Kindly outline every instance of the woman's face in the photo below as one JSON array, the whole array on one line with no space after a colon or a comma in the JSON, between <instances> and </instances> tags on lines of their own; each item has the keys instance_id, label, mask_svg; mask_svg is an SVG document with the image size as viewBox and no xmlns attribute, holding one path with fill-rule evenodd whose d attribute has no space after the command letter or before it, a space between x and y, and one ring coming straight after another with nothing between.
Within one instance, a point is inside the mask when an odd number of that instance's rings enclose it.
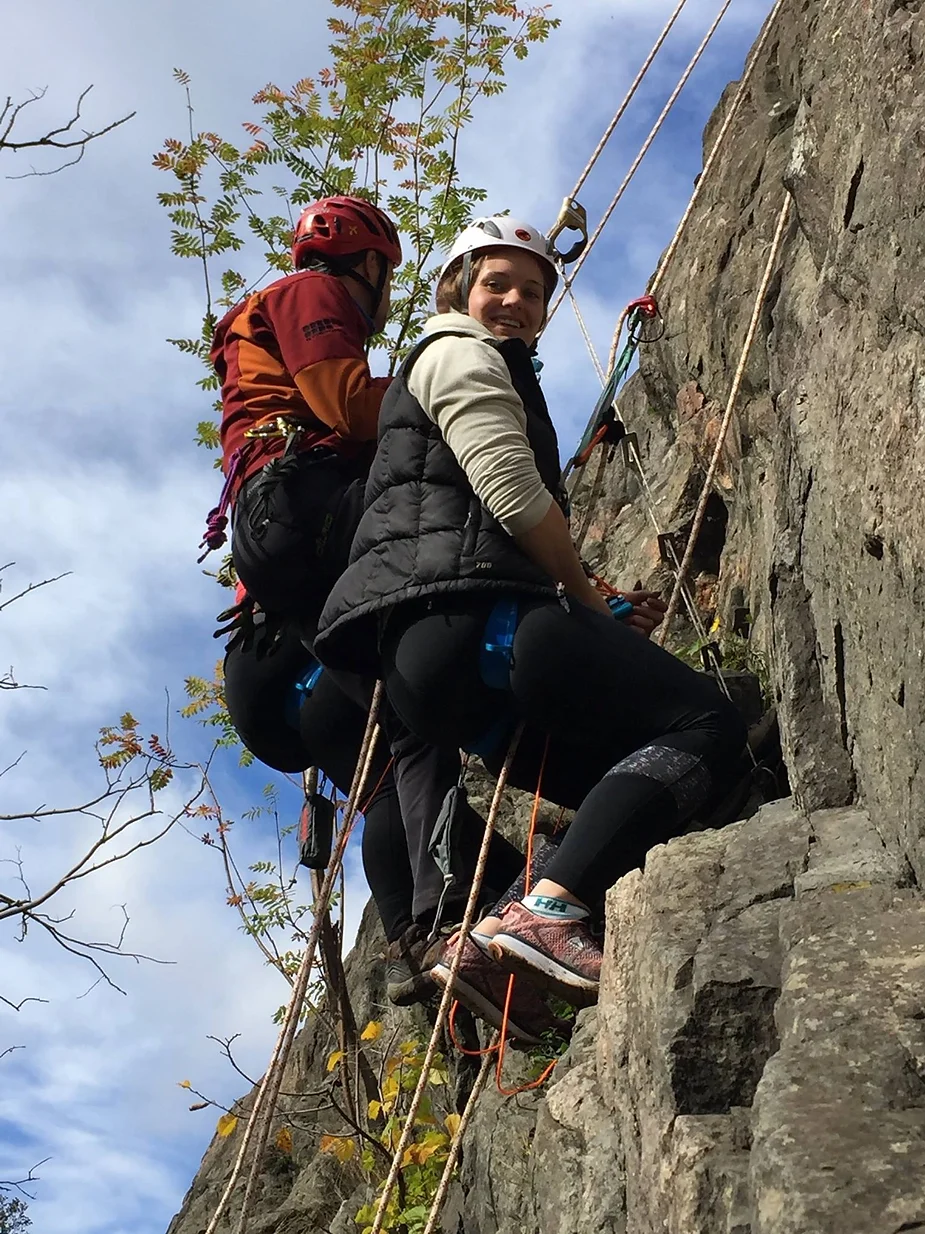
<instances>
[{"instance_id":1,"label":"woman's face","mask_svg":"<svg viewBox=\"0 0 925 1234\"><path fill-rule=\"evenodd\" d=\"M520 338L529 346L535 341L545 318L545 288L542 264L532 253L517 249L503 249L493 252L484 258L469 294L468 313L499 339Z\"/></svg>"}]
</instances>

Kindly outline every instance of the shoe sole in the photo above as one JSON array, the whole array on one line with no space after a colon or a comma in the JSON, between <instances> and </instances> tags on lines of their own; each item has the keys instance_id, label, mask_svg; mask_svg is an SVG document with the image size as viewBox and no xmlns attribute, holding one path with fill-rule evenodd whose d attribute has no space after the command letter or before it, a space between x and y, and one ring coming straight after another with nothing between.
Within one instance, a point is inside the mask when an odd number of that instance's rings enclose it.
<instances>
[{"instance_id":1,"label":"shoe sole","mask_svg":"<svg viewBox=\"0 0 925 1234\"><path fill-rule=\"evenodd\" d=\"M429 971L414 976L402 982L387 984L386 989L386 996L393 1005L403 1007L430 1001L437 994L437 985Z\"/></svg>"},{"instance_id":2,"label":"shoe sole","mask_svg":"<svg viewBox=\"0 0 925 1234\"><path fill-rule=\"evenodd\" d=\"M453 990L454 997L477 1017L500 1031L503 1024L503 1007L499 1008L457 973ZM507 1025L508 1030L524 1043L531 1045L542 1045L542 1039L522 1029L509 1015ZM449 981L450 967L439 963L431 972L434 980L441 988L445 988Z\"/></svg>"},{"instance_id":3,"label":"shoe sole","mask_svg":"<svg viewBox=\"0 0 925 1234\"><path fill-rule=\"evenodd\" d=\"M525 977L534 984L576 1006L587 1006L597 1001L599 992L599 982L579 975L539 950L515 936L499 933L492 938L489 949L493 957L505 968Z\"/></svg>"}]
</instances>

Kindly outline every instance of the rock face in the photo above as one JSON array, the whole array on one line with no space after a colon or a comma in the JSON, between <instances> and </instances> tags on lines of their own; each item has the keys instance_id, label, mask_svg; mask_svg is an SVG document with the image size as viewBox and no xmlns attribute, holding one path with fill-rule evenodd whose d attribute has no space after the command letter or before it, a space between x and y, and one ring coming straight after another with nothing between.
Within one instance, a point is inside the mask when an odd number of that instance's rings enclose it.
<instances>
[{"instance_id":1,"label":"rock face","mask_svg":"<svg viewBox=\"0 0 925 1234\"><path fill-rule=\"evenodd\" d=\"M925 1222L923 1063L925 1008L925 908L864 811L848 807L804 814L788 800L763 807L753 819L717 831L683 837L650 852L644 872L625 877L609 897L606 976L598 1011L586 1013L553 1085L524 1109L489 1092L483 1096L461 1176L461 1215L452 1234L655 1234L829 1234L887 1234Z\"/></svg>"},{"instance_id":2,"label":"rock face","mask_svg":"<svg viewBox=\"0 0 925 1234\"><path fill-rule=\"evenodd\" d=\"M751 646L766 657L793 795L732 826L682 837L650 852L645 870L625 877L609 895L605 975L599 1008L582 1013L568 1052L544 1089L505 1099L490 1085L480 1100L443 1218L444 1234L892 1234L925 1228L925 905L917 888L925 873L925 686L925 179L925 6L921 0L787 0L661 293L667 335L641 350L640 369L621 397L621 411L638 441L657 520L683 547L785 193L794 209L694 558L693 589L707 624L729 630L748 610ZM331 1033L312 1022L284 1085L301 1113L292 1153L269 1153L253 1234L347 1234L369 1189L358 1167L317 1151L319 1134L345 1126L306 1095L321 1088ZM619 459L604 472L601 501L591 513L584 553L609 576L669 585L638 474ZM359 1020L384 1018L387 1033L423 1033L424 1021L385 1010L374 923L369 915L347 973ZM169 1234L202 1234L229 1168L233 1144L215 1141ZM707 128L709 147L733 95L729 89ZM473 1073L460 1063L456 1083L464 1091ZM529 1068L514 1060L508 1082Z\"/></svg>"}]
</instances>

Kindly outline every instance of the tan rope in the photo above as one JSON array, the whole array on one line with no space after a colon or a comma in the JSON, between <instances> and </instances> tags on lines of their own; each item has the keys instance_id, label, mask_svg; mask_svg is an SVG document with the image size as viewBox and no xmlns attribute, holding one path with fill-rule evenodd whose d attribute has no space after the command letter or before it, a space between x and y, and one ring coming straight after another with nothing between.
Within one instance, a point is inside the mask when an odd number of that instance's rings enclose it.
<instances>
[{"instance_id":1,"label":"tan rope","mask_svg":"<svg viewBox=\"0 0 925 1234\"><path fill-rule=\"evenodd\" d=\"M483 1058L481 1066L468 1099L455 1134L451 1140L449 1152L431 1208L423 1234L434 1234L440 1211L445 1200L460 1151L462 1139L468 1126L494 1061L494 1048L500 1041L500 1034L496 1034Z\"/></svg>"},{"instance_id":2,"label":"tan rope","mask_svg":"<svg viewBox=\"0 0 925 1234\"><path fill-rule=\"evenodd\" d=\"M791 208L791 198L787 195L778 217L777 225L765 269L755 300L753 312L727 402L710 462L695 512L694 519L658 640L659 645L663 645L668 632L668 625L677 608L681 585L689 568L699 534L744 375L745 369L757 332L768 288L776 266Z\"/></svg>"},{"instance_id":3,"label":"tan rope","mask_svg":"<svg viewBox=\"0 0 925 1234\"><path fill-rule=\"evenodd\" d=\"M563 274L563 288L550 308L544 329L548 326L582 266L591 253L606 225L671 111L680 94L713 37L732 0L723 0L720 10L681 77L626 175L611 201L601 220L568 276Z\"/></svg>"},{"instance_id":4,"label":"tan rope","mask_svg":"<svg viewBox=\"0 0 925 1234\"><path fill-rule=\"evenodd\" d=\"M293 990L275 1046L249 1116L229 1180L204 1234L214 1234L227 1209L234 1190L241 1176L250 1144L256 1139L255 1150L237 1230L241 1234L245 1231L251 1197L269 1132L285 1068L297 1029L313 963L323 916L327 908L367 776L379 731L377 719L382 693L382 683L376 684L366 730L344 815L344 822L315 907L315 914Z\"/></svg>"},{"instance_id":5,"label":"tan rope","mask_svg":"<svg viewBox=\"0 0 925 1234\"><path fill-rule=\"evenodd\" d=\"M777 0L750 54L735 95L723 123L718 132L686 209L680 221L674 237L665 252L649 287L649 294L655 295L676 252L709 174L718 156L731 125L745 96L760 55L769 37L775 19L785 0Z\"/></svg>"},{"instance_id":6,"label":"tan rope","mask_svg":"<svg viewBox=\"0 0 925 1234\"><path fill-rule=\"evenodd\" d=\"M619 122L622 118L667 37L688 0L680 0L632 83L627 94L610 122L582 172L570 195L571 198L576 198Z\"/></svg>"},{"instance_id":7,"label":"tan rope","mask_svg":"<svg viewBox=\"0 0 925 1234\"><path fill-rule=\"evenodd\" d=\"M571 283L566 283L565 288L569 296L575 317L580 330L602 386L606 383L606 376L577 301L571 289Z\"/></svg>"},{"instance_id":8,"label":"tan rope","mask_svg":"<svg viewBox=\"0 0 925 1234\"><path fill-rule=\"evenodd\" d=\"M420 1074L405 1121L405 1125L393 1158L371 1229L369 1234L381 1234L390 1198L396 1184L404 1154L414 1134L415 1119L421 1103L449 1010L454 998L453 991L462 956L464 942L468 938L487 862L490 843L512 762L524 727L521 723L515 731L498 778L486 823L471 888L450 969Z\"/></svg>"}]
</instances>

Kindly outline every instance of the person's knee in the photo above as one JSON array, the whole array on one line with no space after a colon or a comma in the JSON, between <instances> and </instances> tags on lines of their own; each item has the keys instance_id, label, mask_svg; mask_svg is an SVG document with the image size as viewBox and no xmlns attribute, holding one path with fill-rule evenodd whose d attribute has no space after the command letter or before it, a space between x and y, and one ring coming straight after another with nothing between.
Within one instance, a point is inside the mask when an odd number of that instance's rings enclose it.
<instances>
[{"instance_id":1,"label":"person's knee","mask_svg":"<svg viewBox=\"0 0 925 1234\"><path fill-rule=\"evenodd\" d=\"M705 718L706 724L710 731L713 758L717 772L724 771L738 761L746 748L748 733L747 727L739 709L723 694L716 701L715 706Z\"/></svg>"}]
</instances>

